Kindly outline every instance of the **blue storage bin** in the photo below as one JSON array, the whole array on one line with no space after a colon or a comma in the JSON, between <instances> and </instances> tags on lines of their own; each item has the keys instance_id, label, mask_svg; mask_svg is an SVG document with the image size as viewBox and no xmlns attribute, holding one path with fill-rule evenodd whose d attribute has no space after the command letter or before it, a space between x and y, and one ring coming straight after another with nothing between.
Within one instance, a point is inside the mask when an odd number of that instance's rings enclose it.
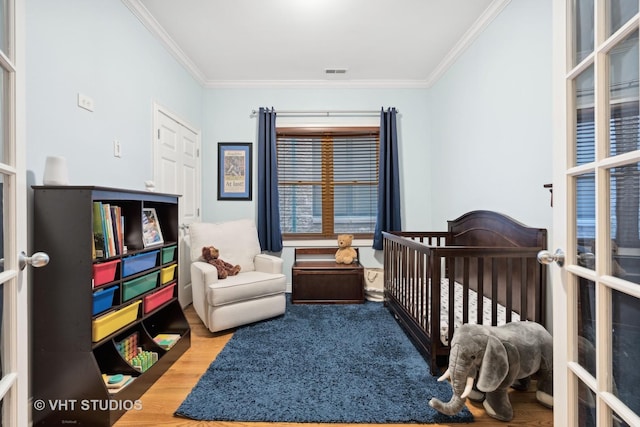
<instances>
[{"instance_id":1,"label":"blue storage bin","mask_svg":"<svg viewBox=\"0 0 640 427\"><path fill-rule=\"evenodd\" d=\"M101 289L93 293L93 315L100 313L112 307L113 303L113 299L115 291L119 286L112 286L112 287Z\"/></svg>"},{"instance_id":2,"label":"blue storage bin","mask_svg":"<svg viewBox=\"0 0 640 427\"><path fill-rule=\"evenodd\" d=\"M159 249L154 251L148 252L135 255L123 258L122 262L123 266L123 271L122 276L125 277L133 275L154 267L157 265L158 254L160 253Z\"/></svg>"}]
</instances>

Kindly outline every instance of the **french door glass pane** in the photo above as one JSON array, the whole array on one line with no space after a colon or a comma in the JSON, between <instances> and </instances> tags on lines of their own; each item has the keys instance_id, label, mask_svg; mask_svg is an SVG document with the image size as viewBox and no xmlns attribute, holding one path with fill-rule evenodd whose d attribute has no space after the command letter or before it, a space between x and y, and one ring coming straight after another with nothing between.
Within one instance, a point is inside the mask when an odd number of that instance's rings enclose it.
<instances>
[{"instance_id":1,"label":"french door glass pane","mask_svg":"<svg viewBox=\"0 0 640 427\"><path fill-rule=\"evenodd\" d=\"M636 14L638 13L638 0L608 0L606 5L607 23L607 36L611 35Z\"/></svg>"},{"instance_id":2,"label":"french door glass pane","mask_svg":"<svg viewBox=\"0 0 640 427\"><path fill-rule=\"evenodd\" d=\"M640 163L631 164L611 169L610 174L610 215L611 237L611 274L636 283L640 283Z\"/></svg>"},{"instance_id":3,"label":"french door glass pane","mask_svg":"<svg viewBox=\"0 0 640 427\"><path fill-rule=\"evenodd\" d=\"M7 217L4 213L5 202L4 185L4 176L0 174L0 272L5 270L4 260L5 256L5 238L4 240L6 226L5 222Z\"/></svg>"},{"instance_id":4,"label":"french door glass pane","mask_svg":"<svg viewBox=\"0 0 640 427\"><path fill-rule=\"evenodd\" d=\"M0 74L0 163L6 162L6 144L8 143L7 136L8 132L6 118L6 107L8 102L7 95L9 92L7 89L7 85L9 84L9 80L7 77L8 73L4 69Z\"/></svg>"},{"instance_id":5,"label":"french door glass pane","mask_svg":"<svg viewBox=\"0 0 640 427\"><path fill-rule=\"evenodd\" d=\"M622 419L615 411L612 411L612 418L610 426L611 425L617 427L631 427L630 425L623 420Z\"/></svg>"},{"instance_id":6,"label":"french door glass pane","mask_svg":"<svg viewBox=\"0 0 640 427\"><path fill-rule=\"evenodd\" d=\"M578 378L578 426L583 427L596 427L596 397L594 392L580 380Z\"/></svg>"},{"instance_id":7,"label":"french door glass pane","mask_svg":"<svg viewBox=\"0 0 640 427\"><path fill-rule=\"evenodd\" d=\"M5 330L4 332L5 325L3 321L4 315L4 297L5 285L0 283L0 342L5 342ZM0 379L6 371L4 364L5 360L4 353L4 348L0 353Z\"/></svg>"},{"instance_id":8,"label":"french door glass pane","mask_svg":"<svg viewBox=\"0 0 640 427\"><path fill-rule=\"evenodd\" d=\"M9 29L7 24L8 20L8 13L7 9L8 5L8 0L0 0L0 49L9 57L8 46L8 41L7 32Z\"/></svg>"},{"instance_id":9,"label":"french door glass pane","mask_svg":"<svg viewBox=\"0 0 640 427\"><path fill-rule=\"evenodd\" d=\"M610 132L610 144L609 155L613 156L639 149L639 125L638 102L640 95L640 89L638 85L640 75L638 70L639 56L638 31L635 31L619 43L609 54L609 74Z\"/></svg>"},{"instance_id":10,"label":"french door glass pane","mask_svg":"<svg viewBox=\"0 0 640 427\"><path fill-rule=\"evenodd\" d=\"M573 37L574 43L574 59L573 66L577 65L592 52L594 51L594 0L573 0L573 22L574 33Z\"/></svg>"},{"instance_id":11,"label":"french door glass pane","mask_svg":"<svg viewBox=\"0 0 640 427\"><path fill-rule=\"evenodd\" d=\"M578 317L578 363L593 376L596 377L596 360L595 356L596 342L596 316L595 283L580 277L578 291Z\"/></svg>"},{"instance_id":12,"label":"french door glass pane","mask_svg":"<svg viewBox=\"0 0 640 427\"><path fill-rule=\"evenodd\" d=\"M575 208L576 216L576 230L578 254L578 264L586 268L595 269L595 264L596 233L595 224L596 203L595 192L595 173L591 172L576 177L575 182L576 204Z\"/></svg>"},{"instance_id":13,"label":"french door glass pane","mask_svg":"<svg viewBox=\"0 0 640 427\"><path fill-rule=\"evenodd\" d=\"M640 366L640 317L640 300L616 290L612 290L612 308L611 312L613 329L612 334L612 365L614 386L612 392L635 413L640 413L640 395L637 391L640 380L640 370L636 367Z\"/></svg>"},{"instance_id":14,"label":"french door glass pane","mask_svg":"<svg viewBox=\"0 0 640 427\"><path fill-rule=\"evenodd\" d=\"M595 161L595 143L594 104L594 66L590 66L577 76L574 82L574 100L576 107L575 127L576 145L575 157L573 160L573 165L580 165Z\"/></svg>"}]
</instances>

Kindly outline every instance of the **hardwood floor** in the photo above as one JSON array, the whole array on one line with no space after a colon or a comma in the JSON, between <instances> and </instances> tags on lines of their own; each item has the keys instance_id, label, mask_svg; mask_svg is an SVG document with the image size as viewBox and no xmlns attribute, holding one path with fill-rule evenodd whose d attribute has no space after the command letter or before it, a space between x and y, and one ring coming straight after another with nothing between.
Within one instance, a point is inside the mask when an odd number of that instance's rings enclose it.
<instances>
[{"instance_id":1,"label":"hardwood floor","mask_svg":"<svg viewBox=\"0 0 640 427\"><path fill-rule=\"evenodd\" d=\"M286 427L303 427L326 426L326 424L304 423L227 422L215 421L206 422L189 420L172 415L210 364L232 336L232 332L220 334L212 334L203 326L193 308L189 306L185 312L192 329L192 337L191 348L141 397L142 411L131 410L118 420L114 427L145 426L183 426L187 427L206 426L233 427L272 427L276 425ZM534 392L518 392L512 391L511 396L515 414L514 420L508 423L500 422L486 415L482 407L468 405L476 420L472 425L479 427L496 426L522 426L541 427L553 425L553 412L537 403ZM363 424L328 424L332 427L359 427ZM418 424L384 424L380 426L401 426L412 427ZM437 424L432 427L458 426L461 424Z\"/></svg>"}]
</instances>

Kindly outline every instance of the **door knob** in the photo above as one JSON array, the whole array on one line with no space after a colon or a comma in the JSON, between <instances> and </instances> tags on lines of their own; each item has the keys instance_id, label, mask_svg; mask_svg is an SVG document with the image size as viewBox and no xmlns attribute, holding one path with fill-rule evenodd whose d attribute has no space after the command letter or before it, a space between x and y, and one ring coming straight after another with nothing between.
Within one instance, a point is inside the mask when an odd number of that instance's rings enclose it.
<instances>
[{"instance_id":1,"label":"door knob","mask_svg":"<svg viewBox=\"0 0 640 427\"><path fill-rule=\"evenodd\" d=\"M539 251L537 255L537 259L539 263L547 265L553 263L551 262L556 262L558 266L563 267L565 259L565 254L561 249L557 249L553 254L546 250Z\"/></svg>"},{"instance_id":2,"label":"door knob","mask_svg":"<svg viewBox=\"0 0 640 427\"><path fill-rule=\"evenodd\" d=\"M49 263L50 259L49 255L44 252L36 252L30 257L25 254L25 252L21 252L19 256L19 264L20 270L23 270L27 264L31 265L31 266L36 268L45 266Z\"/></svg>"}]
</instances>

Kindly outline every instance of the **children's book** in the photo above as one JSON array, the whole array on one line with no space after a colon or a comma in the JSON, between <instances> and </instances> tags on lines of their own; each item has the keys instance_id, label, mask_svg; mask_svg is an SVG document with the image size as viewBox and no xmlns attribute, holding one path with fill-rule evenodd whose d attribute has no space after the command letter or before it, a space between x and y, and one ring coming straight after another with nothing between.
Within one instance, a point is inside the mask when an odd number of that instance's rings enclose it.
<instances>
[{"instance_id":1,"label":"children's book","mask_svg":"<svg viewBox=\"0 0 640 427\"><path fill-rule=\"evenodd\" d=\"M154 340L158 345L166 350L170 349L180 338L180 334L159 334L154 337Z\"/></svg>"}]
</instances>

